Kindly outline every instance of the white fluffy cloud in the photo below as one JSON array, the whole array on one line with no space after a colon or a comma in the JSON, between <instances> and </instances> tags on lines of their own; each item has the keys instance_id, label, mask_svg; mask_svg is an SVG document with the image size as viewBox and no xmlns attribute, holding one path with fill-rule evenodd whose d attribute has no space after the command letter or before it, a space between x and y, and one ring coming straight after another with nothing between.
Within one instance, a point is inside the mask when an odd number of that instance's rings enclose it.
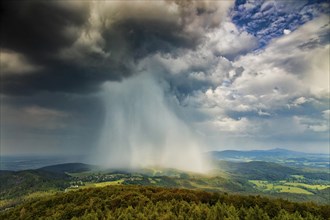
<instances>
[{"instance_id":1,"label":"white fluffy cloud","mask_svg":"<svg viewBox=\"0 0 330 220\"><path fill-rule=\"evenodd\" d=\"M192 80L203 82L213 87L216 87L220 85L226 80L233 80L243 71L238 67L234 67L231 60L242 54L253 49L257 46L257 42L255 38L247 33L248 32L238 30L232 22L224 21L216 28L211 29L206 32L202 42L201 42L195 50L187 49L182 49L177 51L174 55L169 53L157 53L147 57L139 63L139 70L146 69L153 72L165 71L166 74L173 75L174 79L183 75ZM189 80L185 82L189 84ZM201 88L196 88L194 89L198 90Z\"/></svg>"},{"instance_id":2,"label":"white fluffy cloud","mask_svg":"<svg viewBox=\"0 0 330 220\"><path fill-rule=\"evenodd\" d=\"M235 58L238 55L244 53L253 49L258 46L258 41L254 36L249 34L245 31L237 29L236 25L228 21L226 21L221 24L220 28L213 32L211 32L206 35L209 39L208 45L208 49L220 55L231 58Z\"/></svg>"},{"instance_id":3,"label":"white fluffy cloud","mask_svg":"<svg viewBox=\"0 0 330 220\"><path fill-rule=\"evenodd\" d=\"M294 139L301 137L315 139L320 132L319 138L324 140L329 130L328 119L328 110L323 110L326 106L329 95L329 42L325 39L329 30L327 17L321 16L291 33L274 40L264 49L249 53L240 57L232 62L221 56L216 56L208 50L198 50L186 53L182 56L171 58L160 57L170 73L181 74L188 71L191 66L198 65L208 71L190 72L190 76L198 80L205 80L209 76L210 85L208 89L196 89L182 101L182 105L196 108L206 116L204 121L195 121L195 128L205 135L213 138L218 135L218 142L227 138L223 136L234 136L272 139L276 138L285 140ZM209 35L209 42L220 42L215 32ZM226 47L218 43L219 49L226 52ZM184 67L177 71L172 69L179 66ZM204 56L208 62L203 62Z\"/></svg>"},{"instance_id":4,"label":"white fluffy cloud","mask_svg":"<svg viewBox=\"0 0 330 220\"><path fill-rule=\"evenodd\" d=\"M329 43L325 41L326 35L329 31L328 20L328 16L322 16L308 23L289 35L284 36L278 39L273 40L265 50L243 56L235 64L243 66L246 71L244 75L252 84L255 78L250 76L254 74L263 74L265 78L269 78L273 83L275 78L282 78L285 82L287 89L298 91L301 90L308 90L313 95L320 97L328 96L329 92ZM287 94L293 94L292 91L286 91Z\"/></svg>"},{"instance_id":5,"label":"white fluffy cloud","mask_svg":"<svg viewBox=\"0 0 330 220\"><path fill-rule=\"evenodd\" d=\"M212 91L209 90L205 92L205 98L227 109L239 111L239 108L244 111L257 111L261 109L268 110L274 110L284 108L288 105L298 106L304 103L313 101L313 97L328 97L329 93L329 44L321 42L323 34L330 29L326 26L327 22L326 17L321 18L306 24L292 34L273 41L265 50L260 51L242 56L239 60L234 62L233 67L242 66L244 70L243 74L230 84L226 86L220 85Z\"/></svg>"}]
</instances>

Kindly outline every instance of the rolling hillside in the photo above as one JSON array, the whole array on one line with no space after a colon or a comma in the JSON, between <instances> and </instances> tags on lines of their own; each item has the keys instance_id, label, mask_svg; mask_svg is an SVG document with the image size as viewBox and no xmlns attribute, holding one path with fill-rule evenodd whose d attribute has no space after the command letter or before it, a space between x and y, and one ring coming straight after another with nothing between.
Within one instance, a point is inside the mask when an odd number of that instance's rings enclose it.
<instances>
[{"instance_id":1,"label":"rolling hillside","mask_svg":"<svg viewBox=\"0 0 330 220\"><path fill-rule=\"evenodd\" d=\"M157 186L175 188L197 189L212 192L223 192L256 195L260 195L283 198L295 201L312 201L324 204L329 203L329 191L330 187L329 172L325 172L316 170L303 170L274 163L258 161L244 162L216 161L215 164L216 169L210 174L203 174L193 173L172 169L150 168L130 170L115 170L103 169L90 165L79 163L72 163L49 166L35 170L13 171L0 171L1 191L0 209L11 207L30 199L59 192L75 191L81 189L114 185L132 185Z\"/></svg>"}]
</instances>

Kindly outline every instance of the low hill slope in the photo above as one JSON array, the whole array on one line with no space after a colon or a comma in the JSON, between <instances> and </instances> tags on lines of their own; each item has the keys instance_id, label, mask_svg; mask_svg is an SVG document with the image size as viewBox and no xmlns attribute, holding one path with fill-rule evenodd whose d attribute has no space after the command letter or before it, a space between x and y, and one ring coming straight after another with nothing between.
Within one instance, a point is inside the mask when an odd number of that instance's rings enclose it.
<instances>
[{"instance_id":1,"label":"low hill slope","mask_svg":"<svg viewBox=\"0 0 330 220\"><path fill-rule=\"evenodd\" d=\"M68 186L68 182L70 178L69 176L63 173L54 173L42 170L26 170L22 171L0 171L0 198L3 199L13 198L28 194L33 192L40 191L48 191L54 189L64 189Z\"/></svg>"}]
</instances>

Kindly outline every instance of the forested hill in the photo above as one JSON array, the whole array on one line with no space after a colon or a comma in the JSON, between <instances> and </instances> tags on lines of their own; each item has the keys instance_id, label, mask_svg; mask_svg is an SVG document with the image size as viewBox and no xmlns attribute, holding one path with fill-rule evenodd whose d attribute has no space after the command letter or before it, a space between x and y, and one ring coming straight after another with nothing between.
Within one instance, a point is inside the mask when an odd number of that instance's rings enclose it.
<instances>
[{"instance_id":1,"label":"forested hill","mask_svg":"<svg viewBox=\"0 0 330 220\"><path fill-rule=\"evenodd\" d=\"M259 220L275 219L279 220L286 219L330 219L330 206L326 205L320 206L313 203L295 203L280 199L275 200L258 196L245 196L224 194L182 189L173 189L156 187L134 186L109 186L102 188L91 188L59 194L28 202L11 209L0 212L0 219L37 219L43 217L47 217L47 219L169 219L232 219L248 219Z\"/></svg>"}]
</instances>

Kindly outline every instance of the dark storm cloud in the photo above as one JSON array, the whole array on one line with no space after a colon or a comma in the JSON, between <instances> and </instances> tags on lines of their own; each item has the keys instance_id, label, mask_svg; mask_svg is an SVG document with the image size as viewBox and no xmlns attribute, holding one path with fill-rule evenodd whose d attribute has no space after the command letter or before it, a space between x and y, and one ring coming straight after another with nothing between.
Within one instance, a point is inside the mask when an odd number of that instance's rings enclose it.
<instances>
[{"instance_id":1,"label":"dark storm cloud","mask_svg":"<svg viewBox=\"0 0 330 220\"><path fill-rule=\"evenodd\" d=\"M103 35L104 39L106 39L106 48L113 49L117 49L115 45L116 41L112 43L111 39L116 39L116 37L123 37L125 42L132 53L133 57L136 59L142 58L151 53L158 52L170 52L174 50L179 47L193 48L197 44L198 40L198 36L191 36L183 35L182 32L183 27L180 25L171 23L167 21L160 21L156 22L153 20L137 20L129 18L125 20L117 22L114 27L109 30L104 30Z\"/></svg>"},{"instance_id":2,"label":"dark storm cloud","mask_svg":"<svg viewBox=\"0 0 330 220\"><path fill-rule=\"evenodd\" d=\"M54 152L61 154L65 154L73 150L79 150L80 153L88 153L91 148L94 147L99 137L100 130L102 126L104 118L104 109L103 104L98 96L94 95L89 95L67 94L52 92L41 92L28 96L6 96L2 97L1 110L2 111L1 130L1 138L2 150L9 152L33 153Z\"/></svg>"},{"instance_id":3,"label":"dark storm cloud","mask_svg":"<svg viewBox=\"0 0 330 220\"><path fill-rule=\"evenodd\" d=\"M41 1L1 1L1 53L5 53L5 50L12 51L23 54L30 63L44 67L42 70L35 71L33 74L25 75L2 75L3 84L2 85L2 92L13 94L29 94L37 90L50 89L48 90L65 88L67 83L74 81L70 75L62 70L73 68L68 64L62 63L54 57L59 50L72 44L79 34L78 30L87 22L89 15L89 8L87 4L83 5L74 5L70 6L62 3ZM68 31L70 27L74 31ZM75 77L78 83L80 79Z\"/></svg>"},{"instance_id":4,"label":"dark storm cloud","mask_svg":"<svg viewBox=\"0 0 330 220\"><path fill-rule=\"evenodd\" d=\"M89 16L89 10L88 5L82 5L79 7L74 6L70 7L64 4L60 4L53 1L49 2L45 1L1 1L1 36L2 48L9 49L28 55L29 58L34 59L39 62L55 53L59 49L63 47L68 46L73 43L78 33L73 32L69 34L64 29L70 27L78 27L85 24Z\"/></svg>"},{"instance_id":5,"label":"dark storm cloud","mask_svg":"<svg viewBox=\"0 0 330 220\"><path fill-rule=\"evenodd\" d=\"M131 75L136 72L136 63L142 58L154 53L161 52L172 53L178 48L194 48L200 41L203 35L202 28L213 28L209 26L217 22L208 22L217 12L216 7L211 10L201 3L191 3L189 7L170 1L164 3L176 8L171 11L167 7L159 6L157 2L151 3L157 5L149 8L140 2L132 2L133 6L126 2L70 2L22 1L1 1L1 47L2 53L9 51L20 55L32 66L39 66L26 74L2 74L2 93L16 95L21 94L25 95L40 91L88 92L96 91L101 83L108 80L120 80ZM209 25L204 27L202 23L206 23ZM140 8L145 11L139 12Z\"/></svg>"},{"instance_id":6,"label":"dark storm cloud","mask_svg":"<svg viewBox=\"0 0 330 220\"><path fill-rule=\"evenodd\" d=\"M87 93L96 90L100 82L107 80L119 80L120 75L113 74L109 74L109 69L101 66L97 68L90 67L88 68L81 67L74 64L67 63L55 60L45 67L47 68L32 74L18 75L7 75L2 77L4 80L2 87L4 93L15 95L29 95L39 90L53 92L55 91ZM128 71L127 67L116 64L116 66L112 66L112 70L120 73L124 76Z\"/></svg>"}]
</instances>

